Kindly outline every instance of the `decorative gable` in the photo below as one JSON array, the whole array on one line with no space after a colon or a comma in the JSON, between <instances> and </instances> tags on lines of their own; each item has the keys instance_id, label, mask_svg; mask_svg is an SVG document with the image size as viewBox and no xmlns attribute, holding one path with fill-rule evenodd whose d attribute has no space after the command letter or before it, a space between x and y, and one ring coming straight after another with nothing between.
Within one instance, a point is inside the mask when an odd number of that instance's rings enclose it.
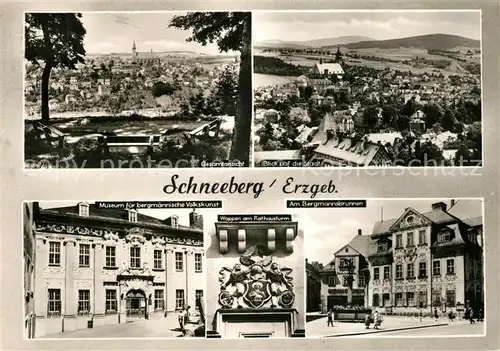
<instances>
[{"instance_id":1,"label":"decorative gable","mask_svg":"<svg viewBox=\"0 0 500 351\"><path fill-rule=\"evenodd\" d=\"M426 226L432 224L432 223L428 218L421 214L413 208L407 208L402 216L391 226L390 231L401 231L410 229L418 227Z\"/></svg>"}]
</instances>

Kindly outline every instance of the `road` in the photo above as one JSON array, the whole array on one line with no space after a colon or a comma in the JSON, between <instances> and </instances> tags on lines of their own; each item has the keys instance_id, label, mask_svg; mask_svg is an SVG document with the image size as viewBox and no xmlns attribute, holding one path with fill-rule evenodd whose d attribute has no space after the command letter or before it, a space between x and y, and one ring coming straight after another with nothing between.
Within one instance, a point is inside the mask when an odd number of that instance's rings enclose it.
<instances>
[{"instance_id":1,"label":"road","mask_svg":"<svg viewBox=\"0 0 500 351\"><path fill-rule=\"evenodd\" d=\"M451 323L447 326L407 330L380 333L376 334L370 334L355 336L358 337L380 337L403 336L411 337L428 336L456 336L481 335L486 331L484 330L485 324L483 323L476 323L472 324L463 322L457 323Z\"/></svg>"}]
</instances>

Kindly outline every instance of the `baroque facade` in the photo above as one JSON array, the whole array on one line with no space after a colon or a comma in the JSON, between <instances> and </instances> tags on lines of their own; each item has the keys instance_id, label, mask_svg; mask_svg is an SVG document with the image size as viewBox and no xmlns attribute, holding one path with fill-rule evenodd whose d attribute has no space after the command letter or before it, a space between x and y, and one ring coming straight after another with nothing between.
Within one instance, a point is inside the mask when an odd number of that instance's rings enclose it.
<instances>
[{"instance_id":1,"label":"baroque facade","mask_svg":"<svg viewBox=\"0 0 500 351\"><path fill-rule=\"evenodd\" d=\"M35 334L35 312L34 297L35 275L35 268L36 246L34 225L35 227L34 218L38 209L37 203L27 203L23 203L23 254L24 268L23 272L24 292L24 334L26 338L33 338Z\"/></svg>"},{"instance_id":2,"label":"baroque facade","mask_svg":"<svg viewBox=\"0 0 500 351\"><path fill-rule=\"evenodd\" d=\"M303 236L299 233L297 223L291 221L259 221L217 222L211 236L211 244L207 252L208 282L207 301L207 337L212 338L294 337L304 337L304 263L302 250Z\"/></svg>"},{"instance_id":3,"label":"baroque facade","mask_svg":"<svg viewBox=\"0 0 500 351\"><path fill-rule=\"evenodd\" d=\"M335 253L335 258L325 266L319 264L317 282L321 283L321 308L324 312L336 305L357 305L378 309L382 312L399 314L423 312L430 315L435 307L443 313L451 310L461 312L464 308L471 307L476 309L484 307L483 246L482 218L459 218L448 212L445 202L434 203L430 212L421 213L413 208L406 208L399 218L376 222L371 235L362 235L361 230L350 242Z\"/></svg>"},{"instance_id":4,"label":"baroque facade","mask_svg":"<svg viewBox=\"0 0 500 351\"><path fill-rule=\"evenodd\" d=\"M36 281L35 293L36 337L45 335L107 324L124 323L140 319L157 319L164 318L188 305L194 307L203 299L205 283L204 278L203 218L193 211L189 216L189 226L181 225L176 214L163 220L141 214L134 210L100 208L96 205L82 202L76 206L41 210L35 219L36 255L35 273Z\"/></svg>"}]
</instances>

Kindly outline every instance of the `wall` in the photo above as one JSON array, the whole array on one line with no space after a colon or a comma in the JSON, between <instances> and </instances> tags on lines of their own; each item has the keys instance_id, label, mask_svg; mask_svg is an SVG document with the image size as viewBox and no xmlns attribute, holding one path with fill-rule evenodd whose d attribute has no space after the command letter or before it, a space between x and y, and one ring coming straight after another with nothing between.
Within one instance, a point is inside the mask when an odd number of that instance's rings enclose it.
<instances>
[{"instance_id":1,"label":"wall","mask_svg":"<svg viewBox=\"0 0 500 351\"><path fill-rule=\"evenodd\" d=\"M219 275L219 271L224 267L232 268L239 260L240 254L231 251L226 254L219 253L219 243L216 234L215 227L211 227L205 237L207 248L207 303L206 307L207 313L207 331L214 331L214 318L219 307L218 297L220 292ZM295 295L295 301L293 306L298 312L298 317L296 329L304 329L305 307L304 299L305 295L305 261L303 251L303 240L304 234L300 227L300 222L297 236L293 242L293 246L294 250L292 254L284 254L278 251L278 244L276 254L272 256L282 267L287 267L293 270L291 274L293 278L293 291ZM267 241L261 244L266 245Z\"/></svg>"}]
</instances>

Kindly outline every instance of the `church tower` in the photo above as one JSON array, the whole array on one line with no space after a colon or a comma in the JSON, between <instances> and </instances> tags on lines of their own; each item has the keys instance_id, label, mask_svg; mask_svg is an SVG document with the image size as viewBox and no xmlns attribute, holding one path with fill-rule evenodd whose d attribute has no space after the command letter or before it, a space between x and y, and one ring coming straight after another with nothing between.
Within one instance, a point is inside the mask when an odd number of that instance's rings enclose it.
<instances>
[{"instance_id":1,"label":"church tower","mask_svg":"<svg viewBox=\"0 0 500 351\"><path fill-rule=\"evenodd\" d=\"M136 46L135 40L133 41L132 50L132 61L135 62L136 62L137 55Z\"/></svg>"}]
</instances>

